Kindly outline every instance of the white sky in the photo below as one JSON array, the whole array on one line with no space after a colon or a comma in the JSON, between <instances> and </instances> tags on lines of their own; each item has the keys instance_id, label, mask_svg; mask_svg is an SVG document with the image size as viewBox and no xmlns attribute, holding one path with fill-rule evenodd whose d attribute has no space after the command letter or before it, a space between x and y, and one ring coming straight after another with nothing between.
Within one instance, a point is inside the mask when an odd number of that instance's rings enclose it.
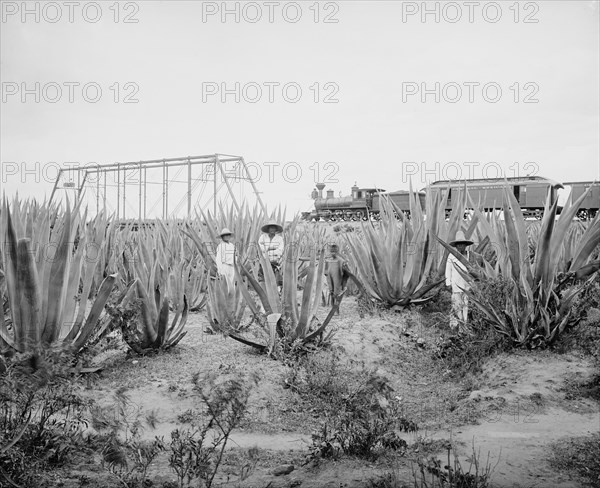
<instances>
[{"instance_id":1,"label":"white sky","mask_svg":"<svg viewBox=\"0 0 600 488\"><path fill-rule=\"evenodd\" d=\"M101 19L91 23L98 10L88 2L77 2L70 23L68 2L27 2L27 8L40 13L22 16L22 2L2 2L1 43L1 192L43 199L51 193L56 165L123 162L217 153L238 155L263 167L263 177L256 182L267 205L283 203L290 212L309 209L318 166L321 180L329 174L329 188L346 195L353 183L392 190L407 189L410 174L415 187L421 188L429 181L457 176L495 177L499 169L511 177L531 172L560 181L600 179L599 30L599 2L586 1L499 2L501 19L492 24L481 12L488 1L473 7L473 22L469 22L469 2L427 2L426 7L440 10L439 23L430 13L423 23L420 12L402 17L413 8L421 10L422 2L377 1L299 2L301 19L292 24L296 9L290 2L275 2L273 22L269 22L269 2L227 2L227 8L240 10L239 24L232 13L221 22L222 2L176 1L121 2L117 10L113 1L99 2ZM228 85L257 83L263 87L262 97L256 104L244 100L257 94L250 85L237 104L232 94L223 104L219 94L203 98L203 82ZM402 97L410 82L433 89L440 82L440 102L431 93L423 104L419 94ZM281 88L285 83L297 83L303 91L297 104L284 100ZM85 101L81 86L92 81L103 89L99 102ZM485 100L481 88L487 83L495 83L503 90L496 104ZM303 171L298 182L287 182L281 167L294 161ZM128 81L138 87L134 103L123 103ZM32 93L22 100L22 83L35 92L35 82L40 82L39 104ZM463 86L462 97L455 104L447 101L457 93L448 82ZM54 104L45 100L56 96L51 82L63 87L62 97ZM70 104L66 82L80 83ZM279 162L270 183L267 162ZM268 82L276 83L273 103L269 103ZM473 102L469 104L468 82L476 83ZM335 89L336 104L322 102ZM497 9L487 6L487 18L493 20ZM262 10L262 19L252 24L257 8ZM158 184L147 191L156 201ZM331 174L324 165L330 161L337 165ZM120 86L119 100L115 104L115 82ZM314 101L316 82L320 87L318 103ZM137 23L122 22L128 13ZM463 18L452 22L459 7ZM527 94L538 103L522 102ZM220 11L202 19L211 8ZM491 85L486 96L497 96ZM63 17L51 23L59 9ZM520 101L514 101L518 82ZM326 15L338 23L324 23ZM184 195L178 188L171 195Z\"/></svg>"}]
</instances>

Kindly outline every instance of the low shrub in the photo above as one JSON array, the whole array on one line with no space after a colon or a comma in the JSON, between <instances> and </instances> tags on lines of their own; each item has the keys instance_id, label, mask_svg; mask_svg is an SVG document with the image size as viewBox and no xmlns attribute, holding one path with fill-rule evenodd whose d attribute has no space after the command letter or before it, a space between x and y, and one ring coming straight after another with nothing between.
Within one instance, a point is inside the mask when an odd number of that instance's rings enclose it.
<instances>
[{"instance_id":1,"label":"low shrub","mask_svg":"<svg viewBox=\"0 0 600 488\"><path fill-rule=\"evenodd\" d=\"M304 402L311 405L324 418L320 429L314 433L310 459L337 457L342 453L372 460L388 449L403 452L408 444L399 436L400 432L412 432L417 430L417 425L404 416L402 406L395 397L393 389L382 375L363 366L357 370L341 361L335 352L314 356L309 356L301 360L286 379L286 386L298 393Z\"/></svg>"},{"instance_id":2,"label":"low shrub","mask_svg":"<svg viewBox=\"0 0 600 488\"><path fill-rule=\"evenodd\" d=\"M143 440L141 435L145 428L139 407L130 400L124 389L116 391L112 405L92 408L94 428L99 432L90 438L95 450L101 452L103 466L124 485L132 487L152 485L152 480L147 478L147 469L162 451L167 453L169 467L177 476L176 488L199 485L210 488L219 469L232 431L240 425L246 413L250 388L257 383L256 376L252 378L253 383L245 382L241 376L228 375L217 377L215 373L204 376L197 374L192 377L193 388L203 412L186 411L180 420L190 426L176 429L170 433L170 442L156 436L153 440ZM155 417L151 414L146 416L145 423L153 428L156 422Z\"/></svg>"},{"instance_id":3,"label":"low shrub","mask_svg":"<svg viewBox=\"0 0 600 488\"><path fill-rule=\"evenodd\" d=\"M414 486L420 488L488 488L491 484L491 476L495 466L492 467L489 461L489 455L484 466L480 460L480 453L476 451L473 445L473 452L470 458L468 470L463 467L455 451L450 447L447 448L447 463L435 457L431 457L426 460L421 460L417 461L418 470L413 469ZM451 461L451 451L453 459Z\"/></svg>"},{"instance_id":4,"label":"low shrub","mask_svg":"<svg viewBox=\"0 0 600 488\"><path fill-rule=\"evenodd\" d=\"M408 484L401 480L401 475L397 470L388 472L376 479L370 480L370 488L487 488L491 486L491 477L496 466L491 465L488 457L484 465L480 460L480 453L473 448L473 452L470 457L468 470L465 470L451 445L447 445L447 458L446 462L432 456L427 459L420 459L412 463L412 483Z\"/></svg>"},{"instance_id":5,"label":"low shrub","mask_svg":"<svg viewBox=\"0 0 600 488\"><path fill-rule=\"evenodd\" d=\"M463 377L468 373L476 373L480 371L483 363L492 355L510 349L511 343L509 338L501 334L490 324L486 318L476 307L469 306L468 334L451 334L441 338L437 342L433 354L434 359L442 360L445 366L451 373L453 377ZM511 292L510 282L501 278L479 283L479 287L473 291L477 298L492 303L497 307L501 307ZM444 332L449 330L448 324L451 307L449 302L445 316L441 310L434 315L441 318L438 322ZM445 295L450 303L450 293L445 290L439 293ZM439 303L446 298L440 298Z\"/></svg>"},{"instance_id":6,"label":"low shrub","mask_svg":"<svg viewBox=\"0 0 600 488\"><path fill-rule=\"evenodd\" d=\"M82 429L87 425L83 415L88 404L80 394L78 384L71 372L72 356L62 350L47 349L41 352L18 354L8 358L0 356L0 486L37 487L44 472L60 467L83 448Z\"/></svg>"},{"instance_id":7,"label":"low shrub","mask_svg":"<svg viewBox=\"0 0 600 488\"><path fill-rule=\"evenodd\" d=\"M432 299L422 306L421 309L422 313L427 314L444 314L446 317L451 310L451 292L444 287L438 287Z\"/></svg>"},{"instance_id":8,"label":"low shrub","mask_svg":"<svg viewBox=\"0 0 600 488\"><path fill-rule=\"evenodd\" d=\"M112 404L104 407L95 405L91 408L92 424L97 433L90 436L89 440L94 449L101 454L102 466L125 486L134 487L142 485L148 481L146 475L150 465L165 447L163 439L156 438L152 441L142 440L142 434L145 428L141 418L140 409L127 395L124 387L114 392ZM151 414L146 417L146 426L154 428L156 423L155 416Z\"/></svg>"},{"instance_id":9,"label":"low shrub","mask_svg":"<svg viewBox=\"0 0 600 488\"><path fill-rule=\"evenodd\" d=\"M558 352L565 352L575 349L595 358L600 362L600 272L597 272L580 293L576 299L573 308L574 312L574 316L579 317L580 321L573 327L567 329L565 334L561 336L556 346Z\"/></svg>"},{"instance_id":10,"label":"low shrub","mask_svg":"<svg viewBox=\"0 0 600 488\"><path fill-rule=\"evenodd\" d=\"M551 465L557 470L563 472L568 471L574 474L582 480L586 486L597 487L600 483L600 433L596 433L590 436L565 439L553 444L552 451Z\"/></svg>"}]
</instances>

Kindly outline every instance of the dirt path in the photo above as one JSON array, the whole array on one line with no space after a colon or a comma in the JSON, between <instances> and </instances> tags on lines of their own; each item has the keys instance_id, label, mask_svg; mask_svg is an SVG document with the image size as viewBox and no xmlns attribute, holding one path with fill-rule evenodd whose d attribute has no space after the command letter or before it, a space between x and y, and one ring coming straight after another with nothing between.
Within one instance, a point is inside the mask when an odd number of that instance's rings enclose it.
<instances>
[{"instance_id":1,"label":"dirt path","mask_svg":"<svg viewBox=\"0 0 600 488\"><path fill-rule=\"evenodd\" d=\"M547 461L549 457L548 445L565 437L584 436L600 431L600 414L597 403L587 399L565 399L565 385L570 378L576 377L584 380L591 375L592 369L588 362L569 355L563 356L527 353L501 356L485 365L482 381L487 387L471 393L469 402L478 403L483 414L479 425L470 425L435 433L442 438L452 438L463 443L459 450L461 460L466 462L472 451L473 442L483 459L490 453L491 464L496 464L494 480L498 486L509 487L550 486L564 488L578 487L577 483L553 470Z\"/></svg>"},{"instance_id":2,"label":"dirt path","mask_svg":"<svg viewBox=\"0 0 600 488\"><path fill-rule=\"evenodd\" d=\"M424 329L413 313L391 313L376 317L359 318L355 300L344 301L343 313L333 321L337 330L333 343L343 348L346 357L376 369L387 376L422 428L418 433L405 437L408 442L423 445L429 440L446 439L454 441L461 461L467 469L473 441L480 454L480 462L485 462L488 453L492 466L499 460L492 477L496 486L515 488L538 487L572 488L578 485L548 465L548 445L562 437L586 435L600 430L600 413L596 401L568 398L568 381L589 377L593 371L589 361L575 356L533 352L502 355L489 360L469 390L463 384L447 380L431 357L431 350L439 332ZM156 422L155 429L145 429L144 437L164 436L167 440L172 430L186 426L190 414L200 408L191 383L192 374L218 370L224 372L253 372L259 375L260 383L251 393L248 418L242 429L232 435L228 461L224 464L221 482L239 480L238 455L255 446L260 450L260 461L241 486L272 487L296 486L311 487L368 487L367 481L395 468L401 481L413 484L409 459L422 453L410 451L406 458L370 463L349 459L325 462L318 466L302 466L313 431L319 424L319 418L300 406L298 399L282 382L289 369L281 363L256 354L251 348L220 336L203 334L206 321L204 314L190 315L189 334L173 352L152 357L126 356L122 350L112 352L113 358L90 391L99 404L110 404L114 391L123 387L142 417L152 412ZM296 468L289 475L273 476L273 468L291 462ZM164 458L153 467L155 474L167 472ZM425 344L416 344L416 337L422 337ZM439 457L445 460L446 452L439 452Z\"/></svg>"}]
</instances>

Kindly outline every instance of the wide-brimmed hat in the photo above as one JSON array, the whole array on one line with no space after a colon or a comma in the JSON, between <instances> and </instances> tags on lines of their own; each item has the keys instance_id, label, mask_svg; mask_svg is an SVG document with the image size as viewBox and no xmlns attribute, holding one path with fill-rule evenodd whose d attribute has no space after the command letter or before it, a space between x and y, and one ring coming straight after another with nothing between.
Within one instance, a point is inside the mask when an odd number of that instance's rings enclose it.
<instances>
[{"instance_id":1,"label":"wide-brimmed hat","mask_svg":"<svg viewBox=\"0 0 600 488\"><path fill-rule=\"evenodd\" d=\"M219 235L219 237L222 237L226 235L232 235L233 233L227 228L223 228Z\"/></svg>"},{"instance_id":2,"label":"wide-brimmed hat","mask_svg":"<svg viewBox=\"0 0 600 488\"><path fill-rule=\"evenodd\" d=\"M464 244L468 246L473 244L473 241L468 240L466 239L464 234L462 231L458 231L454 240L450 242L449 241L449 245L455 247L459 244Z\"/></svg>"},{"instance_id":3,"label":"wide-brimmed hat","mask_svg":"<svg viewBox=\"0 0 600 488\"><path fill-rule=\"evenodd\" d=\"M273 220L271 220L261 227L261 231L264 233L268 233L269 229L269 227L273 226L276 227L276 233L280 233L283 232L283 228L277 221Z\"/></svg>"}]
</instances>

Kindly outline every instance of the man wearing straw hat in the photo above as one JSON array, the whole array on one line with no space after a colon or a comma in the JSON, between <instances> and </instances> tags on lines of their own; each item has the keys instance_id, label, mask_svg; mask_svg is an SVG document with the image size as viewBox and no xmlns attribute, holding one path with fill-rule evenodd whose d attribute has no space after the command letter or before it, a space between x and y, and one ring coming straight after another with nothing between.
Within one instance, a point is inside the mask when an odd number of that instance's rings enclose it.
<instances>
[{"instance_id":1,"label":"man wearing straw hat","mask_svg":"<svg viewBox=\"0 0 600 488\"><path fill-rule=\"evenodd\" d=\"M348 266L345 259L339 255L339 246L335 242L329 245L330 254L325 263L325 274L327 277L327 284L329 291L329 302L332 307L338 305L337 314L340 315L339 306L341 302L341 297L346 290L346 285L349 277L348 272Z\"/></svg>"},{"instance_id":2,"label":"man wearing straw hat","mask_svg":"<svg viewBox=\"0 0 600 488\"><path fill-rule=\"evenodd\" d=\"M279 285L281 285L281 275L279 272L284 251L284 240L282 235L283 227L273 219L260 228L263 233L260 237L258 242L260 250L271 264ZM259 280L264 280L264 273L261 266L259 273Z\"/></svg>"},{"instance_id":3,"label":"man wearing straw hat","mask_svg":"<svg viewBox=\"0 0 600 488\"><path fill-rule=\"evenodd\" d=\"M235 273L234 269L235 255L235 245L231 242L232 232L227 228L223 228L219 236L223 241L218 245L216 253L216 263L218 274L223 275L226 279L229 288L233 288Z\"/></svg>"},{"instance_id":4,"label":"man wearing straw hat","mask_svg":"<svg viewBox=\"0 0 600 488\"><path fill-rule=\"evenodd\" d=\"M468 298L465 290L470 290L470 285L463 277L460 272L467 273L466 266L453 255L449 254L446 266L445 276L446 278L446 286L452 288L452 312L450 320L450 327L454 330L460 330L460 332L466 332L466 327L468 312ZM454 240L449 243L449 245L455 247L458 252L467 257L467 247L474 243L466 239L462 231L458 231Z\"/></svg>"}]
</instances>

